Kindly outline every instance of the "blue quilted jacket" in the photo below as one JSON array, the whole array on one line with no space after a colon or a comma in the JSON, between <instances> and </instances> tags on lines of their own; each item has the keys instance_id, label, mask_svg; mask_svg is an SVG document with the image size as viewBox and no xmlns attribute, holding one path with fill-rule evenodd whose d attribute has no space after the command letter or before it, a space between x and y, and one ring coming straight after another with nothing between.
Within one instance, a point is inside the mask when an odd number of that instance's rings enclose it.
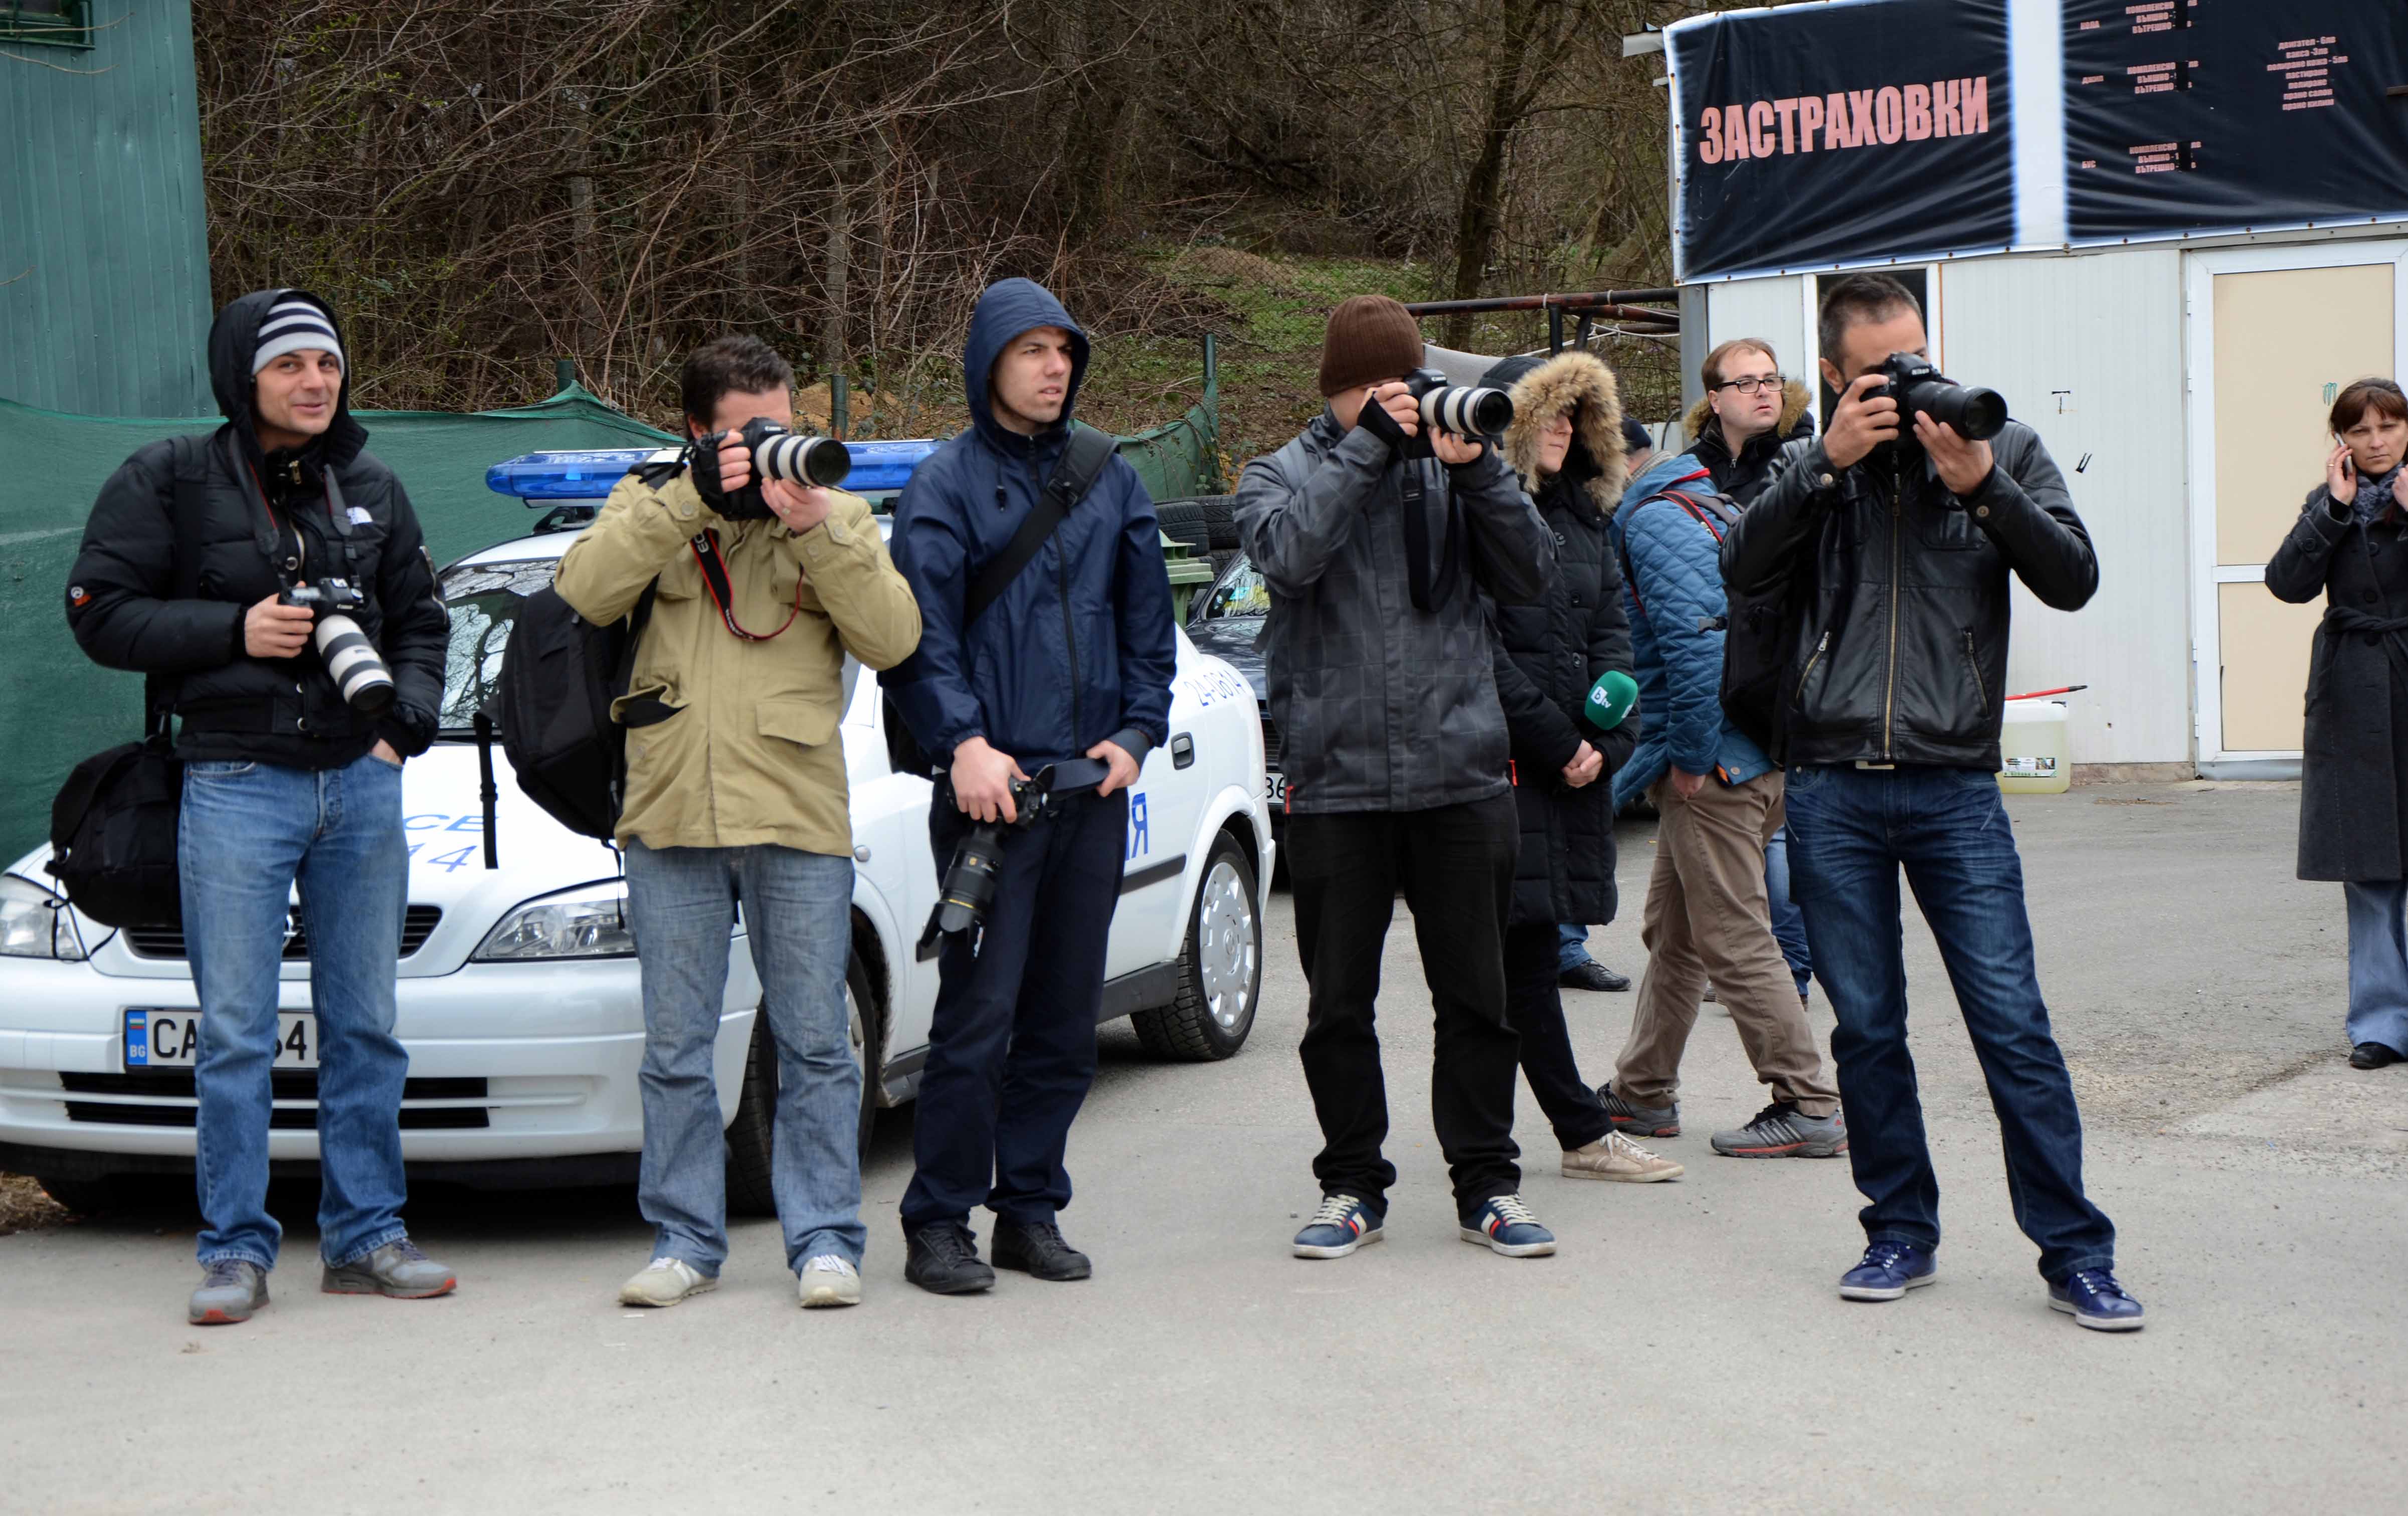
<instances>
[{"instance_id":1,"label":"blue quilted jacket","mask_svg":"<svg viewBox=\"0 0 2408 1516\"><path fill-rule=\"evenodd\" d=\"M1632 636L1635 671L1645 724L1631 758L1612 777L1616 809L1653 785L1671 766L1700 774L1719 771L1728 783L1742 783L1776 766L1724 716L1719 697L1726 634L1715 625L1727 612L1719 567L1719 542L1711 530L1662 491L1704 468L1693 454L1656 461L1628 486L1608 530L1627 566L1624 598ZM1710 493L1711 479L1698 478L1686 487Z\"/></svg>"}]
</instances>

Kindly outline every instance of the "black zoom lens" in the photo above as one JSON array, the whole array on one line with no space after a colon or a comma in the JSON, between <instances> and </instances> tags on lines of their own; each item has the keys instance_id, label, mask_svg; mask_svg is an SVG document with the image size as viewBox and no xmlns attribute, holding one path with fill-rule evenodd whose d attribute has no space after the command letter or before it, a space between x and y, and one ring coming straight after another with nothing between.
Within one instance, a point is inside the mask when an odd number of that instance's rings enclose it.
<instances>
[{"instance_id":1,"label":"black zoom lens","mask_svg":"<svg viewBox=\"0 0 2408 1516\"><path fill-rule=\"evenodd\" d=\"M834 487L841 484L851 472L851 454L842 442L827 437L783 432L766 438L754 451L761 476L813 487Z\"/></svg>"},{"instance_id":2,"label":"black zoom lens","mask_svg":"<svg viewBox=\"0 0 2408 1516\"><path fill-rule=\"evenodd\" d=\"M996 894L1001 848L1001 824L986 823L974 827L958 846L943 883L935 924L944 934L961 933L981 922Z\"/></svg>"},{"instance_id":3,"label":"black zoom lens","mask_svg":"<svg viewBox=\"0 0 2408 1516\"><path fill-rule=\"evenodd\" d=\"M1426 391L1419 399L1426 426L1459 436L1477 436L1499 435L1511 425L1514 411L1509 393L1496 389L1452 386Z\"/></svg>"},{"instance_id":4,"label":"black zoom lens","mask_svg":"<svg viewBox=\"0 0 2408 1516\"><path fill-rule=\"evenodd\" d=\"M1975 441L1986 440L2000 434L2008 419L2008 406L2002 395L1989 389L1962 387L1935 379L1913 384L1906 391L1902 410L1909 418L1917 413L1928 415L1934 422L1949 425L1964 439Z\"/></svg>"}]
</instances>

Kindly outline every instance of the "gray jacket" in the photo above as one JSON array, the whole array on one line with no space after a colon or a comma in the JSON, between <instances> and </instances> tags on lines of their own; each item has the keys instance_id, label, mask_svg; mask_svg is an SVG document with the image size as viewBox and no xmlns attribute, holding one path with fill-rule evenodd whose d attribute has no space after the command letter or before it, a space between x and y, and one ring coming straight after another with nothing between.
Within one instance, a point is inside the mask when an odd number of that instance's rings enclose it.
<instances>
[{"instance_id":1,"label":"gray jacket","mask_svg":"<svg viewBox=\"0 0 2408 1516\"><path fill-rule=\"evenodd\" d=\"M1534 604L1543 593L1547 531L1493 448L1461 468L1395 459L1386 444L1358 428L1344 433L1326 409L1297 439L1244 467L1234 511L1241 543L1272 592L1264 639L1271 715L1280 727L1291 812L1411 811L1488 799L1509 790L1509 742L1479 591L1506 605ZM1446 539L1448 513L1459 512L1466 577L1429 612L1415 609L1409 594L1399 488L1407 467L1424 470L1433 547Z\"/></svg>"}]
</instances>

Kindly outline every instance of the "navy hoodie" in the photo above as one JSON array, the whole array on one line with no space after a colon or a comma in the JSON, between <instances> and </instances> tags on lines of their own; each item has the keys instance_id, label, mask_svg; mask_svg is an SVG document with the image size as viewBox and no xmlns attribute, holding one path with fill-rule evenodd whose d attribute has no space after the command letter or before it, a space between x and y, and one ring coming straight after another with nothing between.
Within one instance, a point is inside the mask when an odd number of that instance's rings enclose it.
<instances>
[{"instance_id":1,"label":"navy hoodie","mask_svg":"<svg viewBox=\"0 0 2408 1516\"><path fill-rule=\"evenodd\" d=\"M973 424L919 465L898 500L890 553L919 600L924 627L917 651L883 679L924 751L945 765L959 743L977 735L1033 773L1039 763L1082 756L1099 740L1113 739L1140 762L1166 738L1177 651L1169 591L1154 505L1131 465L1115 454L1039 552L969 629L962 624L968 585L982 567L1004 550L1039 497L1067 442L1069 415L1088 364L1088 339L1054 295L1032 280L1011 278L989 287L977 305L966 344L965 379ZM987 393L994 363L1014 338L1043 325L1070 333L1072 363L1062 423L1032 438L997 423Z\"/></svg>"}]
</instances>

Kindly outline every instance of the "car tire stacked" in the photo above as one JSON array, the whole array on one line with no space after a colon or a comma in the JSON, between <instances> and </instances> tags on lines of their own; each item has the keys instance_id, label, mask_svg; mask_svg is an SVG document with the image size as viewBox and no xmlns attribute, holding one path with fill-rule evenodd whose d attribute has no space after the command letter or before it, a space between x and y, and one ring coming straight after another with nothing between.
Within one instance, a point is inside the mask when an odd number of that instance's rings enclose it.
<instances>
[{"instance_id":1,"label":"car tire stacked","mask_svg":"<svg viewBox=\"0 0 2408 1516\"><path fill-rule=\"evenodd\" d=\"M1240 547L1234 522L1235 495L1216 495L1170 499L1154 503L1161 530L1184 545L1197 559L1210 561L1216 576Z\"/></svg>"}]
</instances>

